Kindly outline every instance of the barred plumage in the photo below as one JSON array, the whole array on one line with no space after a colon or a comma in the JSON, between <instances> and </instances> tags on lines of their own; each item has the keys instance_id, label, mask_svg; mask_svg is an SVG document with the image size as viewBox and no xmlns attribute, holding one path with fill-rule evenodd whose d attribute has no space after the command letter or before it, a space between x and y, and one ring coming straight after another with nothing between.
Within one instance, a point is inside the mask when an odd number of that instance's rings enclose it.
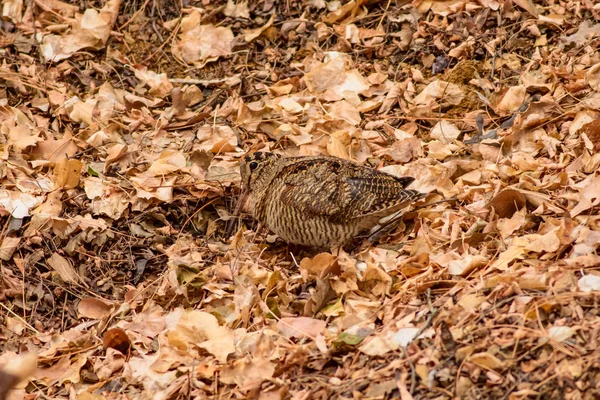
<instances>
[{"instance_id":1,"label":"barred plumage","mask_svg":"<svg viewBox=\"0 0 600 400\"><path fill-rule=\"evenodd\" d=\"M398 177L339 158L324 156L284 157L273 153L257 152L244 157L241 163L242 188L253 197L254 214L256 219L287 242L309 246L334 248L346 244L361 232L371 229L383 218L397 212L423 196L419 191L404 189L415 180L411 177Z\"/></svg>"}]
</instances>

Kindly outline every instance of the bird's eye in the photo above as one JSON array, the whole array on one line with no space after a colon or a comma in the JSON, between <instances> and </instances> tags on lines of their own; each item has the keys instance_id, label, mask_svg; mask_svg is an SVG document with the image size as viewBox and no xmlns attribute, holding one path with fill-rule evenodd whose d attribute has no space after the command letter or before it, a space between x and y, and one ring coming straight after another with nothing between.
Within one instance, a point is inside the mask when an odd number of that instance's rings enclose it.
<instances>
[{"instance_id":1,"label":"bird's eye","mask_svg":"<svg viewBox=\"0 0 600 400\"><path fill-rule=\"evenodd\" d=\"M249 166L250 170L254 170L258 167L258 163L255 161L254 161L249 164Z\"/></svg>"}]
</instances>

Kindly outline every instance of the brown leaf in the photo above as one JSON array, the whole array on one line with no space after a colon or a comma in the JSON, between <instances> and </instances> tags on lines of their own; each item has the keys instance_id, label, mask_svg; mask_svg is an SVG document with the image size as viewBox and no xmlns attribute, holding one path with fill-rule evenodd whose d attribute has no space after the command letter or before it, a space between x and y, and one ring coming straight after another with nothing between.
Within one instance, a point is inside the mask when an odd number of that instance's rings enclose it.
<instances>
[{"instance_id":1,"label":"brown leaf","mask_svg":"<svg viewBox=\"0 0 600 400\"><path fill-rule=\"evenodd\" d=\"M37 146L33 149L32 154L38 159L51 162L56 162L65 157L71 157L75 155L78 149L72 137L71 133L67 131L61 139L56 140L51 138L37 143Z\"/></svg>"},{"instance_id":2,"label":"brown leaf","mask_svg":"<svg viewBox=\"0 0 600 400\"><path fill-rule=\"evenodd\" d=\"M597 151L595 152L600 152L600 119L595 119L585 124L579 129L578 134L585 134L593 146L591 150Z\"/></svg>"},{"instance_id":3,"label":"brown leaf","mask_svg":"<svg viewBox=\"0 0 600 400\"><path fill-rule=\"evenodd\" d=\"M337 258L329 253L324 252L318 254L312 258L303 258L300 263L300 271L302 272L306 279L310 276L324 277L331 272L335 273L335 270L339 271L339 265L336 269L336 262Z\"/></svg>"},{"instance_id":4,"label":"brown leaf","mask_svg":"<svg viewBox=\"0 0 600 400\"><path fill-rule=\"evenodd\" d=\"M174 56L186 63L192 64L199 68L203 66L208 62L214 61L223 56L231 55L232 43L234 36L232 31L229 27L223 26L218 27L210 24L205 25L201 24L201 17L197 8L182 20L180 34L172 47L172 52Z\"/></svg>"},{"instance_id":5,"label":"brown leaf","mask_svg":"<svg viewBox=\"0 0 600 400\"><path fill-rule=\"evenodd\" d=\"M304 337L314 338L325 330L327 324L326 321L305 317L287 318L283 318L278 321L277 326L280 332L284 337L291 338L306 338Z\"/></svg>"},{"instance_id":6,"label":"brown leaf","mask_svg":"<svg viewBox=\"0 0 600 400\"><path fill-rule=\"evenodd\" d=\"M105 161L104 170L105 174L109 169L110 165L114 163L127 154L129 149L128 145L122 144L116 144L111 146L108 154Z\"/></svg>"},{"instance_id":7,"label":"brown leaf","mask_svg":"<svg viewBox=\"0 0 600 400\"><path fill-rule=\"evenodd\" d=\"M535 4L530 0L512 0L512 2L522 8L528 12L533 16L537 18L538 16L537 9L536 11Z\"/></svg>"},{"instance_id":8,"label":"brown leaf","mask_svg":"<svg viewBox=\"0 0 600 400\"><path fill-rule=\"evenodd\" d=\"M501 218L511 218L515 212L526 206L525 196L518 191L513 189L505 189L499 193L491 200L487 203L486 208L490 209L494 209L496 214Z\"/></svg>"},{"instance_id":9,"label":"brown leaf","mask_svg":"<svg viewBox=\"0 0 600 400\"><path fill-rule=\"evenodd\" d=\"M21 238L17 237L9 236L5 236L0 245L0 259L5 261L9 261L20 244Z\"/></svg>"},{"instance_id":10,"label":"brown leaf","mask_svg":"<svg viewBox=\"0 0 600 400\"><path fill-rule=\"evenodd\" d=\"M440 140L442 143L447 144L452 142L458 138L461 132L455 125L445 120L441 120L434 126L430 132L430 136L431 138Z\"/></svg>"},{"instance_id":11,"label":"brown leaf","mask_svg":"<svg viewBox=\"0 0 600 400\"><path fill-rule=\"evenodd\" d=\"M502 361L493 355L486 352L477 353L470 356L468 360L473 363L486 369L498 370L504 368L506 364Z\"/></svg>"},{"instance_id":12,"label":"brown leaf","mask_svg":"<svg viewBox=\"0 0 600 400\"><path fill-rule=\"evenodd\" d=\"M414 98L414 104L421 105L429 107L440 102L452 105L459 105L465 96L463 90L456 84L438 80L432 82Z\"/></svg>"},{"instance_id":13,"label":"brown leaf","mask_svg":"<svg viewBox=\"0 0 600 400\"><path fill-rule=\"evenodd\" d=\"M114 309L113 305L102 300L95 298L83 298L79 303L78 307L78 311L80 315L86 318L95 319L102 319L108 317Z\"/></svg>"},{"instance_id":14,"label":"brown leaf","mask_svg":"<svg viewBox=\"0 0 600 400\"><path fill-rule=\"evenodd\" d=\"M17 354L12 352L4 352L0 358L0 399L13 398L12 396L6 397L14 387L18 386L20 382L29 379L30 377L35 371L37 364L37 355L32 352L26 352L21 354Z\"/></svg>"},{"instance_id":15,"label":"brown leaf","mask_svg":"<svg viewBox=\"0 0 600 400\"><path fill-rule=\"evenodd\" d=\"M480 255L466 255L465 257L455 260L450 261L448 265L448 273L452 275L468 276L474 269L478 268L487 264L489 260L488 258Z\"/></svg>"},{"instance_id":16,"label":"brown leaf","mask_svg":"<svg viewBox=\"0 0 600 400\"><path fill-rule=\"evenodd\" d=\"M84 282L82 282L80 277L75 270L68 260L63 257L57 253L53 253L51 257L47 260L47 264L58 273L60 277L64 282L74 284L78 284L81 282L86 286Z\"/></svg>"},{"instance_id":17,"label":"brown leaf","mask_svg":"<svg viewBox=\"0 0 600 400\"><path fill-rule=\"evenodd\" d=\"M495 108L498 113L502 115L506 115L515 112L522 105L525 100L526 92L526 88L522 85L517 86L513 86L508 88L506 92L502 95Z\"/></svg>"},{"instance_id":18,"label":"brown leaf","mask_svg":"<svg viewBox=\"0 0 600 400\"><path fill-rule=\"evenodd\" d=\"M212 314L195 310L191 310L182 314L176 326L169 331L167 336L169 343L183 351L189 350L191 346L199 346L215 356L221 362L226 362L227 356L235 351L234 334L232 330L224 326L220 326L216 318Z\"/></svg>"},{"instance_id":19,"label":"brown leaf","mask_svg":"<svg viewBox=\"0 0 600 400\"><path fill-rule=\"evenodd\" d=\"M250 42L257 38L258 37L267 30L273 25L275 19L276 13L272 13L270 19L268 20L266 24L261 27L255 29L247 30L244 33L244 38L246 42Z\"/></svg>"},{"instance_id":20,"label":"brown leaf","mask_svg":"<svg viewBox=\"0 0 600 400\"><path fill-rule=\"evenodd\" d=\"M103 336L103 344L105 349L112 348L117 350L126 355L128 353L131 346L131 342L129 338L123 329L117 328L107 330Z\"/></svg>"},{"instance_id":21,"label":"brown leaf","mask_svg":"<svg viewBox=\"0 0 600 400\"><path fill-rule=\"evenodd\" d=\"M579 190L580 197L579 201L570 212L570 216L574 217L591 208L594 207L600 203L600 177L594 175L590 175L585 179L573 186Z\"/></svg>"},{"instance_id":22,"label":"brown leaf","mask_svg":"<svg viewBox=\"0 0 600 400\"><path fill-rule=\"evenodd\" d=\"M238 360L227 366L220 374L220 378L224 383L231 384L236 384L241 390L245 391L258 388L263 381L271 378L275 371L275 367L271 361L264 357L253 357L255 358Z\"/></svg>"},{"instance_id":23,"label":"brown leaf","mask_svg":"<svg viewBox=\"0 0 600 400\"><path fill-rule=\"evenodd\" d=\"M322 18L324 23L333 23L339 21L348 15L347 14L356 9L359 6L355 0L352 0L346 3L341 7L336 10L331 12Z\"/></svg>"},{"instance_id":24,"label":"brown leaf","mask_svg":"<svg viewBox=\"0 0 600 400\"><path fill-rule=\"evenodd\" d=\"M81 173L83 165L81 161L74 159L67 159L66 157L57 161L54 168L54 176L55 184L59 187L67 189L73 189L79 185L79 180Z\"/></svg>"}]
</instances>

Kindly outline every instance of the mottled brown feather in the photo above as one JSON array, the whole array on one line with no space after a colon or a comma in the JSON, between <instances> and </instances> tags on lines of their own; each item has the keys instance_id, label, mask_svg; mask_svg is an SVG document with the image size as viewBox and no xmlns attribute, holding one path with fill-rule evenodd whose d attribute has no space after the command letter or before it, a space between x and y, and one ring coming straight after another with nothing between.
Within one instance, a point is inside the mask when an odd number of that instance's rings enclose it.
<instances>
[{"instance_id":1,"label":"mottled brown feather","mask_svg":"<svg viewBox=\"0 0 600 400\"><path fill-rule=\"evenodd\" d=\"M398 177L339 158L322 156L292 157L284 157L269 153L258 152L247 156L241 161L241 172L244 189L253 196L254 214L257 220L288 242L305 245L323 247L336 247L346 243L362 231L370 229L378 223L380 219L395 213L423 196L420 192L405 189L415 179L411 177Z\"/></svg>"}]
</instances>

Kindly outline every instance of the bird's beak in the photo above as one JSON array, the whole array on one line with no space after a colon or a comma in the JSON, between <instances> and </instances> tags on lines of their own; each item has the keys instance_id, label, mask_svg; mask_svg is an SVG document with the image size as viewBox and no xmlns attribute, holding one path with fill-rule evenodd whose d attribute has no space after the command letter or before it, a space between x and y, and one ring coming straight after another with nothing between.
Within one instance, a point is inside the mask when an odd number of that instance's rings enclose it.
<instances>
[{"instance_id":1,"label":"bird's beak","mask_svg":"<svg viewBox=\"0 0 600 400\"><path fill-rule=\"evenodd\" d=\"M240 193L238 200L234 209L233 216L236 218L231 218L228 222L226 226L226 235L231 236L236 228L239 218L237 218L240 214L248 198L249 192L244 187Z\"/></svg>"}]
</instances>

